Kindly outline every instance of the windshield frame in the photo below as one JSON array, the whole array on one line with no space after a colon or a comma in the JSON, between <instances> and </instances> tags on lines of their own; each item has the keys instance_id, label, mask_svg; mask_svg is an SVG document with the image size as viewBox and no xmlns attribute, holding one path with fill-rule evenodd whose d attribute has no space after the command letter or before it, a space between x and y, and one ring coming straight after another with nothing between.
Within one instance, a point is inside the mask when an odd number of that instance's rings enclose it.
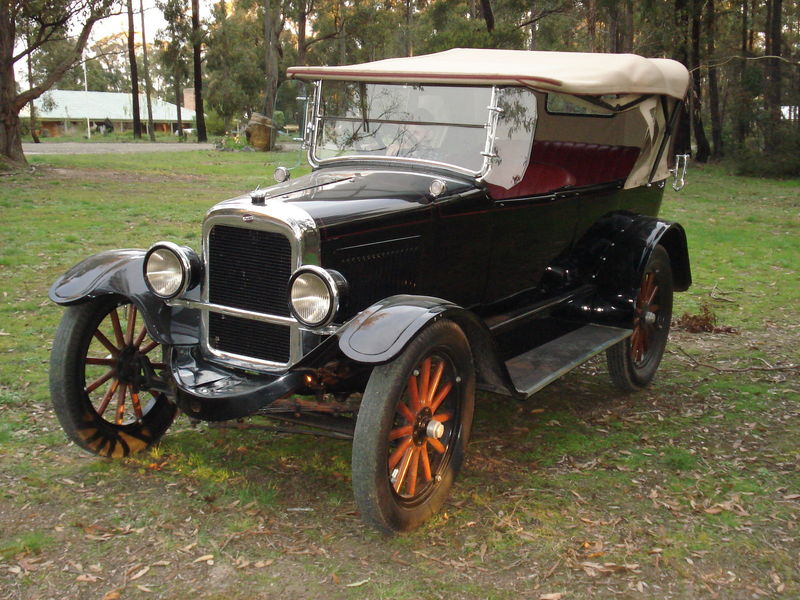
<instances>
[{"instance_id":1,"label":"windshield frame","mask_svg":"<svg viewBox=\"0 0 800 600\"><path fill-rule=\"evenodd\" d=\"M490 104L486 107L487 113L487 119L483 126L486 130L486 136L483 150L478 153L483 157L480 169L476 171L456 164L420 158L397 156L387 156L368 154L348 154L344 156L321 158L316 157L318 133L323 123L324 116L320 114L320 110L323 80L316 80L314 84L314 95L312 116L307 127L307 135L304 144L308 149L308 162L315 169L328 165L356 162L363 162L389 164L410 164L449 170L459 174L481 179L488 173L497 155L495 151L495 138L498 120L502 109L497 106L498 96L498 85L491 86ZM384 82L388 84L396 84L399 82ZM487 86L465 86L486 88ZM364 83L382 83L370 81Z\"/></svg>"}]
</instances>

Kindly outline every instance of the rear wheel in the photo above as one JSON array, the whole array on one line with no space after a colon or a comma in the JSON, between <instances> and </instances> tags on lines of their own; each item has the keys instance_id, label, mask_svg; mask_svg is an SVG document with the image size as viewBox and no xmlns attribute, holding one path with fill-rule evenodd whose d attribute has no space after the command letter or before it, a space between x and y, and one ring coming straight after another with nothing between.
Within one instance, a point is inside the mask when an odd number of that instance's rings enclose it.
<instances>
[{"instance_id":1,"label":"rear wheel","mask_svg":"<svg viewBox=\"0 0 800 600\"><path fill-rule=\"evenodd\" d=\"M425 329L392 363L375 367L367 385L358 414L354 436L352 465L354 493L357 506L366 521L387 533L413 530L441 508L462 464L471 426L474 404L475 377L471 354L466 337L458 326L448 321L440 321Z\"/></svg>"},{"instance_id":2,"label":"rear wheel","mask_svg":"<svg viewBox=\"0 0 800 600\"><path fill-rule=\"evenodd\" d=\"M57 332L52 349L50 372L51 397L56 414L67 436L82 448L97 454L110 457L121 457L144 450L160 439L175 418L176 407L163 393L148 390L146 382L154 371L164 369L165 365L156 358L161 356L159 344L149 337L144 323L137 323L138 311L136 306L118 297L105 296L66 309Z\"/></svg>"},{"instance_id":3,"label":"rear wheel","mask_svg":"<svg viewBox=\"0 0 800 600\"><path fill-rule=\"evenodd\" d=\"M654 377L663 355L669 332L672 312L673 294L673 283L670 259L665 249L659 245L653 251L644 270L634 309L633 331L630 337L606 351L610 376L614 384L623 391L630 392L643 388L650 384Z\"/></svg>"}]
</instances>

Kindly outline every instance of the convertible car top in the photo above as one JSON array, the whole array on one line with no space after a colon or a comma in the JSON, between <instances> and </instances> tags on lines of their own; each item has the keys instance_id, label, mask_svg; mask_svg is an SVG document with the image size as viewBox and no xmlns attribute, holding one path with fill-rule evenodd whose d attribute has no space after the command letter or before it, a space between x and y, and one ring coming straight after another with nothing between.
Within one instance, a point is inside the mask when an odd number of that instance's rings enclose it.
<instances>
[{"instance_id":1,"label":"convertible car top","mask_svg":"<svg viewBox=\"0 0 800 600\"><path fill-rule=\"evenodd\" d=\"M350 81L419 82L468 85L521 85L539 90L582 95L666 95L679 100L684 99L689 81L689 75L684 65L670 59L646 58L632 54L609 54L456 48L446 51L420 56L388 59L355 65L339 66L298 66L287 69L288 77L306 80L346 80Z\"/></svg>"}]
</instances>

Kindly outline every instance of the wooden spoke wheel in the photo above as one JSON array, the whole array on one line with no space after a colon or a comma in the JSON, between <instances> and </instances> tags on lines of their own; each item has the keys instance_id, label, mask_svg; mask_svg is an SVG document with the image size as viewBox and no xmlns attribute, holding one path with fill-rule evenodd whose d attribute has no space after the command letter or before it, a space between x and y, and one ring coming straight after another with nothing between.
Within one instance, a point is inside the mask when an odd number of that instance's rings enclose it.
<instances>
[{"instance_id":1,"label":"wooden spoke wheel","mask_svg":"<svg viewBox=\"0 0 800 600\"><path fill-rule=\"evenodd\" d=\"M475 379L469 345L461 329L450 321L441 321L425 329L394 362L374 368L364 394L357 418L353 447L353 483L356 502L365 520L386 532L407 531L417 527L441 507L461 466L472 420Z\"/></svg>"},{"instance_id":2,"label":"wooden spoke wheel","mask_svg":"<svg viewBox=\"0 0 800 600\"><path fill-rule=\"evenodd\" d=\"M50 375L51 398L60 423L70 439L83 448L97 454L112 457L126 456L143 450L157 441L173 421L177 409L162 392L148 390L148 382L155 373L166 368L160 359L162 349L157 342L151 339L135 305L116 297L103 297L66 309L53 344Z\"/></svg>"},{"instance_id":3,"label":"wooden spoke wheel","mask_svg":"<svg viewBox=\"0 0 800 600\"><path fill-rule=\"evenodd\" d=\"M609 370L613 382L624 391L632 391L648 386L654 377L663 355L669 332L672 312L673 290L672 273L668 254L662 246L656 246L645 268L634 306L633 327L632 336L607 351Z\"/></svg>"}]
</instances>

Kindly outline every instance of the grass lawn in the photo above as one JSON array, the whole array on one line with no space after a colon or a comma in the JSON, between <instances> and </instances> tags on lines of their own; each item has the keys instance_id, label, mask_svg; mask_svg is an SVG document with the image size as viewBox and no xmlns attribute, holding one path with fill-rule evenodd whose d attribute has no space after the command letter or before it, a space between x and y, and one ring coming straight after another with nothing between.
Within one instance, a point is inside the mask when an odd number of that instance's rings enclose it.
<instances>
[{"instance_id":1,"label":"grass lawn","mask_svg":"<svg viewBox=\"0 0 800 600\"><path fill-rule=\"evenodd\" d=\"M57 276L87 255L115 247L146 247L160 239L199 247L201 218L214 202L270 183L275 164L295 164L296 154L202 152L33 157L34 172L0 178L0 593L0 598L321 598L717 598L800 597L800 225L800 183L728 176L720 167L695 168L683 193L667 192L662 214L682 223L688 231L695 284L688 293L676 295L675 315L682 325L715 317L717 330L699 334L677 327L653 388L627 397L611 387L603 360L596 359L521 404L490 395L480 395L468 460L444 510L416 533L385 540L360 523L350 492L350 449L347 442L264 432L215 429L179 418L158 447L144 455L114 462L92 456L67 443L49 406L47 375L48 352L62 310L48 301L46 291Z\"/></svg>"}]
</instances>

